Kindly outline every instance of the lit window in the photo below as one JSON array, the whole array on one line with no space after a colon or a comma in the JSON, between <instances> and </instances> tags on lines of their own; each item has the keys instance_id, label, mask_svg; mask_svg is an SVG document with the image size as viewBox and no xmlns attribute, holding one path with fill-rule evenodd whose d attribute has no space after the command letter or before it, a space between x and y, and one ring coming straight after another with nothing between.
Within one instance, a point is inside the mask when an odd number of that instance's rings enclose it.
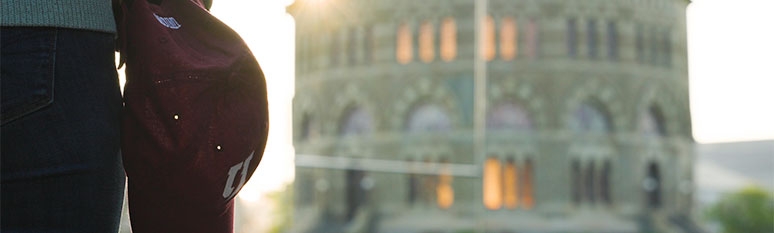
<instances>
[{"instance_id":1,"label":"lit window","mask_svg":"<svg viewBox=\"0 0 774 233\"><path fill-rule=\"evenodd\" d=\"M567 20L567 46L568 56L572 58L578 57L577 56L577 24L575 19L573 18Z\"/></svg>"},{"instance_id":2,"label":"lit window","mask_svg":"<svg viewBox=\"0 0 774 233\"><path fill-rule=\"evenodd\" d=\"M441 27L441 38L440 47L441 59L448 62L455 59L457 52L457 34L456 25L453 18L449 17L443 20Z\"/></svg>"},{"instance_id":3,"label":"lit window","mask_svg":"<svg viewBox=\"0 0 774 233\"><path fill-rule=\"evenodd\" d=\"M616 23L612 21L608 21L607 24L607 32L608 58L613 61L618 60L618 35L617 30Z\"/></svg>"},{"instance_id":4,"label":"lit window","mask_svg":"<svg viewBox=\"0 0 774 233\"><path fill-rule=\"evenodd\" d=\"M527 45L526 50L526 54L528 58L533 59L537 57L539 52L539 31L537 22L533 19L530 19L527 26L527 30L526 43Z\"/></svg>"},{"instance_id":5,"label":"lit window","mask_svg":"<svg viewBox=\"0 0 774 233\"><path fill-rule=\"evenodd\" d=\"M508 61L513 59L517 56L518 44L518 33L516 21L511 17L504 17L501 22L500 47L500 55L502 59Z\"/></svg>"},{"instance_id":6,"label":"lit window","mask_svg":"<svg viewBox=\"0 0 774 233\"><path fill-rule=\"evenodd\" d=\"M427 63L431 62L434 58L435 53L434 48L434 34L433 25L430 21L425 21L420 27L418 42L419 42L419 57L423 62Z\"/></svg>"},{"instance_id":7,"label":"lit window","mask_svg":"<svg viewBox=\"0 0 774 233\"><path fill-rule=\"evenodd\" d=\"M504 186L504 199L505 207L509 209L513 209L517 207L519 201L518 197L519 191L519 176L517 168L512 158L509 158L506 163L503 174Z\"/></svg>"},{"instance_id":8,"label":"lit window","mask_svg":"<svg viewBox=\"0 0 774 233\"><path fill-rule=\"evenodd\" d=\"M413 49L412 34L411 29L408 24L404 23L398 27L397 35L396 48L396 58L398 62L402 64L406 64L410 62L413 58Z\"/></svg>"},{"instance_id":9,"label":"lit window","mask_svg":"<svg viewBox=\"0 0 774 233\"><path fill-rule=\"evenodd\" d=\"M487 16L482 28L483 38L482 50L481 50L483 58L487 61L490 61L494 59L496 51L495 48L495 25L494 20L491 16Z\"/></svg>"},{"instance_id":10,"label":"lit window","mask_svg":"<svg viewBox=\"0 0 774 233\"><path fill-rule=\"evenodd\" d=\"M500 162L497 158L490 157L486 160L485 164L483 182L483 198L484 206L488 209L493 210L501 208L503 200L502 195L502 175L501 170L502 170Z\"/></svg>"},{"instance_id":11,"label":"lit window","mask_svg":"<svg viewBox=\"0 0 774 233\"><path fill-rule=\"evenodd\" d=\"M588 53L588 57L594 59L592 58L597 58L598 54L598 45L597 40L598 42L597 27L596 20L590 18L587 22L587 33Z\"/></svg>"},{"instance_id":12,"label":"lit window","mask_svg":"<svg viewBox=\"0 0 774 233\"><path fill-rule=\"evenodd\" d=\"M443 209L447 209L453 205L454 201L454 191L452 185L453 178L448 163L447 159L442 159L440 164L442 165L438 178L438 184L436 188L436 192L437 196L436 198L438 206Z\"/></svg>"},{"instance_id":13,"label":"lit window","mask_svg":"<svg viewBox=\"0 0 774 233\"><path fill-rule=\"evenodd\" d=\"M524 209L531 209L534 205L534 199L533 178L534 174L533 165L531 159L525 160L522 178L522 193L521 204Z\"/></svg>"}]
</instances>

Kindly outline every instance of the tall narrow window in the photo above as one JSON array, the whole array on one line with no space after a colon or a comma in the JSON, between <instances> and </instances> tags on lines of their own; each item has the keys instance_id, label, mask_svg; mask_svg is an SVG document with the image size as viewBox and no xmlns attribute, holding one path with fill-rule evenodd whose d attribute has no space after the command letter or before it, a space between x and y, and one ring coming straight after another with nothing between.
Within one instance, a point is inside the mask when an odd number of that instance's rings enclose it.
<instances>
[{"instance_id":1,"label":"tall narrow window","mask_svg":"<svg viewBox=\"0 0 774 233\"><path fill-rule=\"evenodd\" d=\"M606 204L610 204L611 202L610 191L610 181L611 165L609 160L605 160L603 164L602 171L601 171L599 184L600 190L600 200Z\"/></svg>"},{"instance_id":2,"label":"tall narrow window","mask_svg":"<svg viewBox=\"0 0 774 233\"><path fill-rule=\"evenodd\" d=\"M483 46L481 51L483 57L486 61L490 61L494 59L496 51L495 48L495 23L493 17L488 15L486 19L482 28L483 38Z\"/></svg>"},{"instance_id":3,"label":"tall narrow window","mask_svg":"<svg viewBox=\"0 0 774 233\"><path fill-rule=\"evenodd\" d=\"M500 33L500 55L503 60L508 61L513 59L517 56L518 48L518 33L516 21L511 17L506 17L502 19Z\"/></svg>"},{"instance_id":4,"label":"tall narrow window","mask_svg":"<svg viewBox=\"0 0 774 233\"><path fill-rule=\"evenodd\" d=\"M443 209L447 209L453 205L454 201L454 191L452 185L453 178L451 173L447 159L443 158L440 162L441 166L440 171L438 178L438 184L436 188L436 200L439 207Z\"/></svg>"},{"instance_id":5,"label":"tall narrow window","mask_svg":"<svg viewBox=\"0 0 774 233\"><path fill-rule=\"evenodd\" d=\"M448 62L455 59L457 52L457 31L455 22L453 18L448 17L443 20L441 26L441 30L440 53L441 59Z\"/></svg>"},{"instance_id":6,"label":"tall narrow window","mask_svg":"<svg viewBox=\"0 0 774 233\"><path fill-rule=\"evenodd\" d=\"M419 32L419 56L422 61L426 63L431 62L434 58L435 53L434 46L435 48L434 41L435 43L433 25L430 21L426 21L420 25Z\"/></svg>"},{"instance_id":7,"label":"tall narrow window","mask_svg":"<svg viewBox=\"0 0 774 233\"><path fill-rule=\"evenodd\" d=\"M407 200L410 206L417 202L420 187L419 186L419 175L415 172L418 170L417 165L418 167L417 163L410 159L406 161L410 164L410 172L408 175L408 187Z\"/></svg>"},{"instance_id":8,"label":"tall narrow window","mask_svg":"<svg viewBox=\"0 0 774 233\"><path fill-rule=\"evenodd\" d=\"M519 200L518 196L519 192L519 176L516 164L512 158L508 158L504 170L503 175L504 191L503 189L504 197L504 204L506 208L511 209L515 209L518 205Z\"/></svg>"},{"instance_id":9,"label":"tall narrow window","mask_svg":"<svg viewBox=\"0 0 774 233\"><path fill-rule=\"evenodd\" d=\"M665 64L668 68L672 66L672 41L671 32L668 28L664 33L663 38L664 36L664 45L663 45L665 53Z\"/></svg>"},{"instance_id":10,"label":"tall narrow window","mask_svg":"<svg viewBox=\"0 0 774 233\"><path fill-rule=\"evenodd\" d=\"M656 163L650 162L647 168L646 178L643 183L643 187L646 192L647 196L647 202L649 207L653 208L657 208L661 206L661 183L659 167Z\"/></svg>"},{"instance_id":11,"label":"tall narrow window","mask_svg":"<svg viewBox=\"0 0 774 233\"><path fill-rule=\"evenodd\" d=\"M346 43L347 57L348 65L353 66L357 61L357 55L356 46L358 41L357 38L357 30L354 26L348 30L348 34Z\"/></svg>"},{"instance_id":12,"label":"tall narrow window","mask_svg":"<svg viewBox=\"0 0 774 233\"><path fill-rule=\"evenodd\" d=\"M635 29L636 30L635 34L635 42L637 61L641 63L645 63L644 38L644 29L642 25L638 23Z\"/></svg>"},{"instance_id":13,"label":"tall narrow window","mask_svg":"<svg viewBox=\"0 0 774 233\"><path fill-rule=\"evenodd\" d=\"M571 165L571 181L572 199L574 204L579 204L582 200L582 194L583 192L581 182L582 184L582 177L580 163L577 159L573 159Z\"/></svg>"},{"instance_id":14,"label":"tall narrow window","mask_svg":"<svg viewBox=\"0 0 774 233\"><path fill-rule=\"evenodd\" d=\"M588 19L587 24L587 33L588 53L588 57L594 59L598 57L598 37L596 20L594 19Z\"/></svg>"},{"instance_id":15,"label":"tall narrow window","mask_svg":"<svg viewBox=\"0 0 774 233\"><path fill-rule=\"evenodd\" d=\"M614 21L608 21L607 24L607 47L608 47L607 51L608 59L612 61L617 61L619 56L618 51L618 34L616 24Z\"/></svg>"},{"instance_id":16,"label":"tall narrow window","mask_svg":"<svg viewBox=\"0 0 774 233\"><path fill-rule=\"evenodd\" d=\"M596 191L596 184L595 179L596 179L594 162L593 161L588 163L584 177L585 179L585 185L584 190L586 191L585 194L585 198L588 202L593 204L596 200L595 189Z\"/></svg>"},{"instance_id":17,"label":"tall narrow window","mask_svg":"<svg viewBox=\"0 0 774 233\"><path fill-rule=\"evenodd\" d=\"M433 192L436 191L436 187L438 183L438 177L433 175L422 175L422 187L420 192L424 203L433 203L437 193ZM423 168L425 170L431 169L431 161L429 158L425 158Z\"/></svg>"},{"instance_id":18,"label":"tall narrow window","mask_svg":"<svg viewBox=\"0 0 774 233\"><path fill-rule=\"evenodd\" d=\"M501 170L502 170L500 162L497 158L491 157L486 160L485 164L483 182L483 198L484 206L488 209L493 210L501 208L503 200L502 195L502 175Z\"/></svg>"},{"instance_id":19,"label":"tall narrow window","mask_svg":"<svg viewBox=\"0 0 774 233\"><path fill-rule=\"evenodd\" d=\"M398 28L397 34L396 49L396 60L401 64L406 64L410 62L413 58L413 49L412 34L411 29L409 25L403 22Z\"/></svg>"},{"instance_id":20,"label":"tall narrow window","mask_svg":"<svg viewBox=\"0 0 774 233\"><path fill-rule=\"evenodd\" d=\"M526 54L528 58L532 59L536 58L539 54L540 43L539 38L539 31L538 24L535 19L530 19L528 22L526 32L527 33L526 40L527 47L526 48Z\"/></svg>"},{"instance_id":21,"label":"tall narrow window","mask_svg":"<svg viewBox=\"0 0 774 233\"><path fill-rule=\"evenodd\" d=\"M577 56L577 25L576 20L575 18L571 18L567 20L567 48L568 56L572 58L576 58Z\"/></svg>"},{"instance_id":22,"label":"tall narrow window","mask_svg":"<svg viewBox=\"0 0 774 233\"><path fill-rule=\"evenodd\" d=\"M301 122L301 130L299 139L302 141L305 141L309 139L311 134L312 128L312 122L311 115L308 113L304 113Z\"/></svg>"},{"instance_id":23,"label":"tall narrow window","mask_svg":"<svg viewBox=\"0 0 774 233\"><path fill-rule=\"evenodd\" d=\"M334 30L331 34L330 43L330 67L334 67L339 65L339 60L341 51L340 46L340 36L338 31Z\"/></svg>"},{"instance_id":24,"label":"tall narrow window","mask_svg":"<svg viewBox=\"0 0 774 233\"><path fill-rule=\"evenodd\" d=\"M364 27L363 49L363 62L366 64L370 64L374 59L373 53L374 45L373 26L369 26Z\"/></svg>"},{"instance_id":25,"label":"tall narrow window","mask_svg":"<svg viewBox=\"0 0 774 233\"><path fill-rule=\"evenodd\" d=\"M658 59L660 58L659 51L659 45L660 47L658 33L655 27L652 27L650 31L648 38L649 46L650 64L655 65L659 64L658 63Z\"/></svg>"},{"instance_id":26,"label":"tall narrow window","mask_svg":"<svg viewBox=\"0 0 774 233\"><path fill-rule=\"evenodd\" d=\"M526 159L524 165L523 173L522 178L522 190L521 201L523 209L531 209L534 205L534 191L533 187L534 181L534 175L533 164L531 159Z\"/></svg>"}]
</instances>

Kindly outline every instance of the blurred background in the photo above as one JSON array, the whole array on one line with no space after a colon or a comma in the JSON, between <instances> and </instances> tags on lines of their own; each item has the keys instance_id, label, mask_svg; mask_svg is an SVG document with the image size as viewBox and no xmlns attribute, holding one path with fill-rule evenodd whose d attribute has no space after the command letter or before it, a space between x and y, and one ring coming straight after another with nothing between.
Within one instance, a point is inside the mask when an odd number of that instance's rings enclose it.
<instances>
[{"instance_id":1,"label":"blurred background","mask_svg":"<svg viewBox=\"0 0 774 233\"><path fill-rule=\"evenodd\" d=\"M236 232L708 232L774 232L774 106L774 69L770 68L774 57L774 1L762 0L585 0L262 0L254 1L214 1L212 13L240 33L258 59L267 77L272 125L269 140L261 165L236 199ZM124 216L121 232L130 232L128 217Z\"/></svg>"}]
</instances>

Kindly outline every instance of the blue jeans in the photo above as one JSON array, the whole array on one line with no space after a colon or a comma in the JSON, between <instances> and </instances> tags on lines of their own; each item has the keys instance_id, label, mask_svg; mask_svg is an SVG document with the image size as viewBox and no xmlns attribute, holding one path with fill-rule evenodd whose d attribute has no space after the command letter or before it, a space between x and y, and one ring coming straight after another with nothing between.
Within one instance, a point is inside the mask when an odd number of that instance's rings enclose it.
<instances>
[{"instance_id":1,"label":"blue jeans","mask_svg":"<svg viewBox=\"0 0 774 233\"><path fill-rule=\"evenodd\" d=\"M120 156L120 112L122 107L121 98L114 61L114 39L113 34L71 29L36 27L2 27L0 35L2 44L0 62L0 89L2 114L0 167L1 175L0 232L116 232L119 226L124 190L125 179Z\"/></svg>"}]
</instances>

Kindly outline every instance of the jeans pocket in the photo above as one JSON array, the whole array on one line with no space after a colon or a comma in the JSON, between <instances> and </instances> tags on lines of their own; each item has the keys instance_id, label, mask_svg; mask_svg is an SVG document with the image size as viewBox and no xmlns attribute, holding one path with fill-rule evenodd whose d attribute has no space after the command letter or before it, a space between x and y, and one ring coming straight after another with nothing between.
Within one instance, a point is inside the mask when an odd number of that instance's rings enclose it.
<instances>
[{"instance_id":1,"label":"jeans pocket","mask_svg":"<svg viewBox=\"0 0 774 233\"><path fill-rule=\"evenodd\" d=\"M41 109L53 103L55 67L55 59L57 35L57 30L53 28L29 28L3 27L1 37L2 47L0 63L0 111L0 117L3 125Z\"/></svg>"}]
</instances>

